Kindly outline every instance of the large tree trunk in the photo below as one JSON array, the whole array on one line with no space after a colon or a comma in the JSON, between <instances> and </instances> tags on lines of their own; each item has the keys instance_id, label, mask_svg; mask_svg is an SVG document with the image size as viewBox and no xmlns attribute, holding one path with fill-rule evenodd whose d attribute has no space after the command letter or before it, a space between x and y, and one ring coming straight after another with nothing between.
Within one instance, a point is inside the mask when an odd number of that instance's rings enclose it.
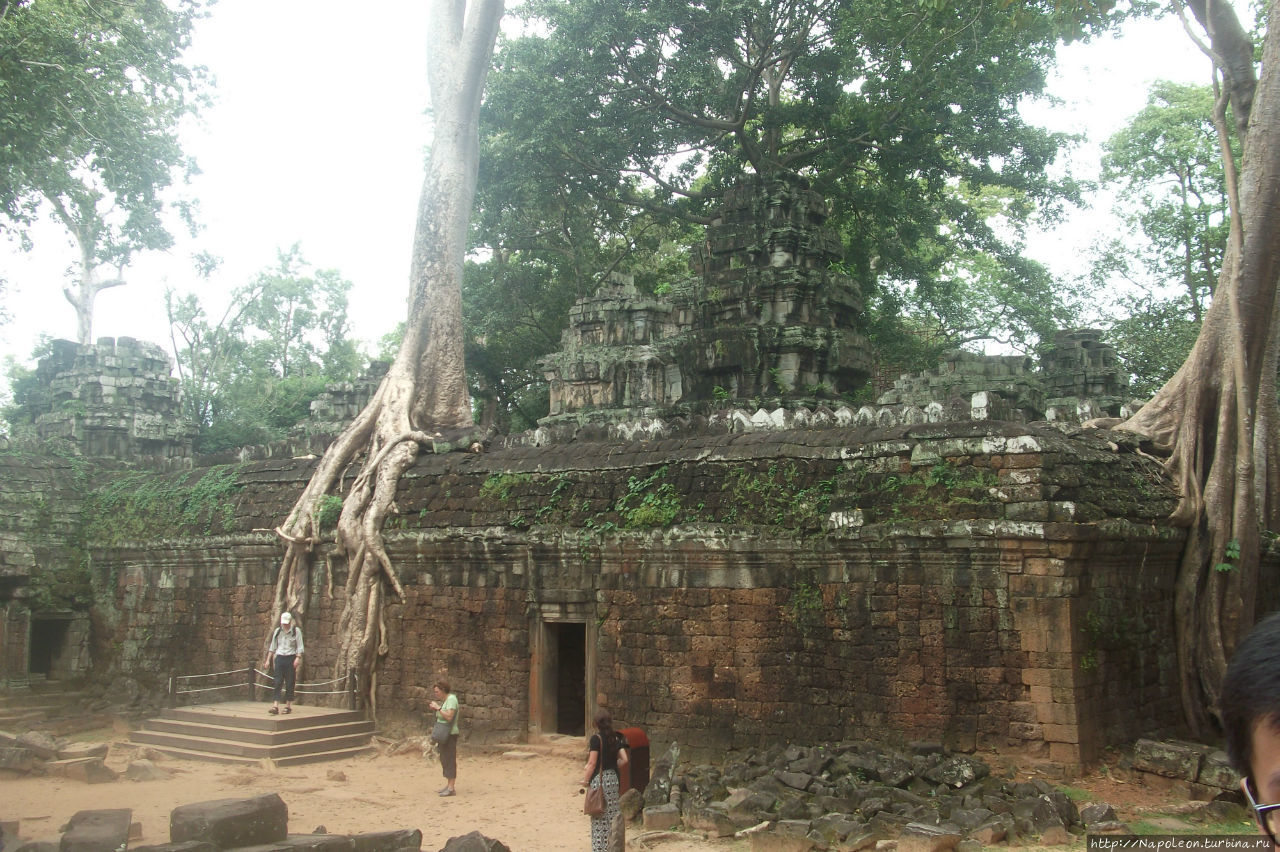
<instances>
[{"instance_id":1,"label":"large tree trunk","mask_svg":"<svg viewBox=\"0 0 1280 852\"><path fill-rule=\"evenodd\" d=\"M1254 622L1261 531L1275 528L1277 486L1276 426L1276 291L1280 269L1280 12L1272 1L1260 81L1243 80L1239 26L1224 25L1222 15L1231 11L1222 0L1208 0L1195 10L1202 21L1210 21L1210 42L1227 69L1225 85L1238 125L1243 107L1247 118L1243 160L1233 198L1232 230L1217 290L1193 350L1176 375L1122 428L1148 435L1172 451L1167 465L1181 487L1182 499L1173 519L1189 528L1175 591L1175 622L1184 711L1194 734L1209 735L1225 667L1236 643ZM1228 177L1235 177L1227 151ZM1218 120L1225 131L1225 114Z\"/></svg>"},{"instance_id":2,"label":"large tree trunk","mask_svg":"<svg viewBox=\"0 0 1280 852\"><path fill-rule=\"evenodd\" d=\"M388 591L402 597L403 591L384 546L381 531L388 516L397 511L394 500L400 476L414 464L421 446L433 446L439 430L466 430L472 422L464 365L460 288L478 164L478 110L503 8L503 0L433 0L428 70L434 122L432 142L421 194L412 257L406 334L396 357L371 401L326 452L287 520L277 531L286 542L286 552L277 583L275 610L304 610L314 551L321 534L315 518L321 499L339 487L346 470L363 452L365 459L346 496L336 534L335 554L347 560L346 605L339 624L335 677L357 674L359 694L373 707L375 661L388 651L382 612Z\"/></svg>"},{"instance_id":3,"label":"large tree trunk","mask_svg":"<svg viewBox=\"0 0 1280 852\"><path fill-rule=\"evenodd\" d=\"M125 285L125 281L119 276L109 279L99 279L97 275L96 248L96 237L91 226L66 215L61 204L55 208L77 242L80 256L78 280L74 289L69 285L64 286L63 291L65 297L75 310L77 318L77 342L86 345L94 343L92 333L94 305L98 293L105 289Z\"/></svg>"}]
</instances>

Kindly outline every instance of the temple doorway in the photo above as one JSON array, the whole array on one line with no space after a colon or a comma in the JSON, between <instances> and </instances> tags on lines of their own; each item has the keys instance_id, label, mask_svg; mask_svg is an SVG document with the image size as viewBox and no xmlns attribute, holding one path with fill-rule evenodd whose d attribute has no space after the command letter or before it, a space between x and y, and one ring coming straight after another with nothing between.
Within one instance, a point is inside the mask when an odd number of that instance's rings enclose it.
<instances>
[{"instance_id":1,"label":"temple doorway","mask_svg":"<svg viewBox=\"0 0 1280 852\"><path fill-rule=\"evenodd\" d=\"M577 607L558 607L555 613L545 613L535 626L533 656L531 671L531 733L582 736L586 733L594 707L592 700L594 687L594 658L590 625L585 611L579 612Z\"/></svg>"}]
</instances>

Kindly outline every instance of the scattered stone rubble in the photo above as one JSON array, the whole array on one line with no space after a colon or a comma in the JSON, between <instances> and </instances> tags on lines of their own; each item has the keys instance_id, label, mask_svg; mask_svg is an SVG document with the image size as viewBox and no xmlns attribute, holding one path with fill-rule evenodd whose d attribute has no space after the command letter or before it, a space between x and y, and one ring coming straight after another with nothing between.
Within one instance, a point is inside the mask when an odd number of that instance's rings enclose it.
<instances>
[{"instance_id":1,"label":"scattered stone rubble","mask_svg":"<svg viewBox=\"0 0 1280 852\"><path fill-rule=\"evenodd\" d=\"M974 756L950 753L937 744L917 743L900 750L862 742L809 746L789 745L751 751L719 767L702 764L681 769L677 745L654 764L651 781L643 796L629 792L622 803L624 815L633 819L638 812L646 831L660 832L678 827L716 837L751 837L753 850L857 850L873 848L882 840L896 840L898 852L936 852L943 849L972 850L996 843L1060 845L1086 833L1130 833L1109 804L1098 802L1079 808L1067 793L1040 779L1021 782L995 776L988 764ZM1232 793L1237 779L1208 746L1141 741L1131 761L1135 771L1161 778L1192 776L1203 787L1204 799L1216 798L1221 817L1244 817Z\"/></svg>"},{"instance_id":2,"label":"scattered stone rubble","mask_svg":"<svg viewBox=\"0 0 1280 852\"><path fill-rule=\"evenodd\" d=\"M23 852L117 852L126 848L139 852L218 852L222 850L254 848L314 852L393 852L422 849L422 831L403 829L353 835L327 834L321 826L310 834L293 834L288 831L288 807L277 793L252 797L224 799L179 806L171 812L169 843L140 846L129 841L138 839L139 825L132 822L130 808L78 811L61 830L60 843L34 842L12 845L16 838L9 833L16 825L11 822L0 823L0 848ZM467 835L450 838L439 852L510 852L508 847L475 831Z\"/></svg>"}]
</instances>

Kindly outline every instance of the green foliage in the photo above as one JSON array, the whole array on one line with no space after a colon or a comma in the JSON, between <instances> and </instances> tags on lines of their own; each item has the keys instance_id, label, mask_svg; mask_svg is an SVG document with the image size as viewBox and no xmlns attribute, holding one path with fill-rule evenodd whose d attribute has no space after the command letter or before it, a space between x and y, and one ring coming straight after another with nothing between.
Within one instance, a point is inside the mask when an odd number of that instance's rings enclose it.
<instances>
[{"instance_id":1,"label":"green foliage","mask_svg":"<svg viewBox=\"0 0 1280 852\"><path fill-rule=\"evenodd\" d=\"M223 465L210 468L193 481L191 471L172 478L143 472L125 474L106 486L90 491L87 496L86 539L98 544L111 545L127 540L143 540L188 535L205 535L231 531L234 514L234 497L241 487L238 483L240 465Z\"/></svg>"},{"instance_id":2,"label":"green foliage","mask_svg":"<svg viewBox=\"0 0 1280 852\"><path fill-rule=\"evenodd\" d=\"M824 606L821 589L815 584L800 581L793 589L783 610L785 620L794 625L804 636L808 636L813 629L821 625Z\"/></svg>"},{"instance_id":3,"label":"green foliage","mask_svg":"<svg viewBox=\"0 0 1280 852\"><path fill-rule=\"evenodd\" d=\"M320 501L316 513L316 521L321 530L335 529L340 518L344 501L342 497L334 494L324 496Z\"/></svg>"},{"instance_id":4,"label":"green foliage","mask_svg":"<svg viewBox=\"0 0 1280 852\"><path fill-rule=\"evenodd\" d=\"M1220 562L1215 565L1215 570L1219 572L1226 573L1232 571L1238 563L1241 551L1239 539L1232 538L1228 541L1224 550L1224 561Z\"/></svg>"},{"instance_id":5,"label":"green foliage","mask_svg":"<svg viewBox=\"0 0 1280 852\"><path fill-rule=\"evenodd\" d=\"M203 104L204 72L181 63L195 20L203 14L201 1L170 4L160 2L92 3L82 0L15 1L0 3L0 223L0 229L23 235L44 204L60 205L66 211L106 199L114 209L115 233L99 235L101 240L119 250L129 243L147 243L160 230L158 194L171 184L175 172L191 170L178 145L178 122Z\"/></svg>"},{"instance_id":6,"label":"green foliage","mask_svg":"<svg viewBox=\"0 0 1280 852\"><path fill-rule=\"evenodd\" d=\"M524 352L558 342L552 299L564 308L587 271L617 269L635 274L642 293L688 276L651 274L669 258L689 259L726 188L746 177L804 173L832 203L831 223L842 235L847 260L837 271L853 278L869 296L875 344L883 351L894 347L893 322L903 315L950 338L994 337L1025 345L1067 316L1045 270L1021 258L1021 231L1033 213L1052 215L1055 205L1077 195L1074 185L1047 177L1048 167L1067 139L1024 124L1018 102L1042 93L1058 40L1097 31L1118 17L1077 3L1017 3L1013 11L979 0L905 4L892 0L848 4L820 0L783 4L752 0L725 5L625 0L536 0L521 6L526 34L501 43L480 123L486 163L478 200L481 242L494 253L485 267L494 283L479 309L505 312L503 323L485 321L484 346L505 328L531 338ZM698 229L673 231L675 221ZM492 378L487 393L502 392Z\"/></svg>"},{"instance_id":7,"label":"green foliage","mask_svg":"<svg viewBox=\"0 0 1280 852\"><path fill-rule=\"evenodd\" d=\"M531 476L526 474L500 473L491 475L482 485L479 491L479 497L483 500L495 500L504 502L510 499L512 490L517 486L531 481Z\"/></svg>"},{"instance_id":8,"label":"green foliage","mask_svg":"<svg viewBox=\"0 0 1280 852\"><path fill-rule=\"evenodd\" d=\"M11 355L6 355L4 372L9 388L7 401L0 407L0 427L7 427L7 434L13 437L35 438L34 423L39 416L52 410L52 397L49 387L38 380L35 369L24 366ZM53 339L43 334L31 353L31 361L37 361L51 353Z\"/></svg>"},{"instance_id":9,"label":"green foliage","mask_svg":"<svg viewBox=\"0 0 1280 852\"><path fill-rule=\"evenodd\" d=\"M252 282L236 291L224 313L214 321L194 293L166 293L166 303L187 413L200 429L197 446L201 452L214 452L281 439L291 427L307 416L311 402L332 382L354 380L361 358L348 336L348 296L352 284L333 270L313 270L295 248L280 252L276 268L260 272Z\"/></svg>"},{"instance_id":10,"label":"green foliage","mask_svg":"<svg viewBox=\"0 0 1280 852\"><path fill-rule=\"evenodd\" d=\"M1117 301L1116 311L1122 318L1113 323L1104 337L1116 350L1118 358L1130 374L1130 390L1135 399L1149 398L1175 374L1190 352L1200 329L1200 321L1196 319L1187 296L1165 299L1146 294L1142 294L1126 301Z\"/></svg>"},{"instance_id":11,"label":"green foliage","mask_svg":"<svg viewBox=\"0 0 1280 852\"><path fill-rule=\"evenodd\" d=\"M1106 144L1102 178L1117 194L1115 209L1125 231L1102 242L1095 252L1089 275L1091 285L1098 292L1120 291L1109 313L1122 318L1111 327L1109 338L1132 377L1134 395L1148 397L1171 377L1190 351L1220 273L1229 230L1229 212L1221 148L1213 122L1214 96L1210 88L1158 81L1151 86L1146 106ZM1238 140L1231 139L1235 157L1239 160Z\"/></svg>"},{"instance_id":12,"label":"green foliage","mask_svg":"<svg viewBox=\"0 0 1280 852\"><path fill-rule=\"evenodd\" d=\"M173 243L166 212L170 205L194 229L190 203L168 204L163 197L176 182L185 182L197 169L179 145L179 125L205 103L203 70L188 67L181 61L202 6L200 0L175 4L151 0L102 4L81 0L8 1L0 3L0 203L0 232L15 236L24 248L31 248L31 225L45 215L61 224L76 249L75 285L67 289L78 317L78 340L91 343L93 298L100 289L125 283L120 273L139 251L168 249ZM112 274L100 274L102 266L115 268Z\"/></svg>"},{"instance_id":13,"label":"green foliage","mask_svg":"<svg viewBox=\"0 0 1280 852\"><path fill-rule=\"evenodd\" d=\"M825 479L810 485L802 485L803 477L795 463L780 465L775 463L758 473L738 466L727 471L722 488L729 496L730 507L722 520L727 523L757 523L796 533L811 532L819 528L829 509L830 500L835 488L835 479Z\"/></svg>"},{"instance_id":14,"label":"green foliage","mask_svg":"<svg viewBox=\"0 0 1280 852\"><path fill-rule=\"evenodd\" d=\"M665 464L645 479L635 476L628 478L627 492L616 501L614 508L621 518L626 529L664 527L672 525L681 512L682 504L674 486L668 482L659 482L668 474Z\"/></svg>"}]
</instances>

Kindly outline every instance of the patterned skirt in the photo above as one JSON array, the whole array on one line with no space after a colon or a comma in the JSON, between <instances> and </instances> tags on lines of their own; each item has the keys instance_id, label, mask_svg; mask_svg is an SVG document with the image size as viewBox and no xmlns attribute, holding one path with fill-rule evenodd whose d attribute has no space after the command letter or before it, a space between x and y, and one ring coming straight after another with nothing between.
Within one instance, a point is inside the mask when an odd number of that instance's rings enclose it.
<instances>
[{"instance_id":1,"label":"patterned skirt","mask_svg":"<svg viewBox=\"0 0 1280 852\"><path fill-rule=\"evenodd\" d=\"M610 830L620 813L619 807L620 787L618 773L614 770L604 770L593 777L590 785L593 790L603 782L604 788L605 809L604 814L590 817L592 852L609 852Z\"/></svg>"}]
</instances>

